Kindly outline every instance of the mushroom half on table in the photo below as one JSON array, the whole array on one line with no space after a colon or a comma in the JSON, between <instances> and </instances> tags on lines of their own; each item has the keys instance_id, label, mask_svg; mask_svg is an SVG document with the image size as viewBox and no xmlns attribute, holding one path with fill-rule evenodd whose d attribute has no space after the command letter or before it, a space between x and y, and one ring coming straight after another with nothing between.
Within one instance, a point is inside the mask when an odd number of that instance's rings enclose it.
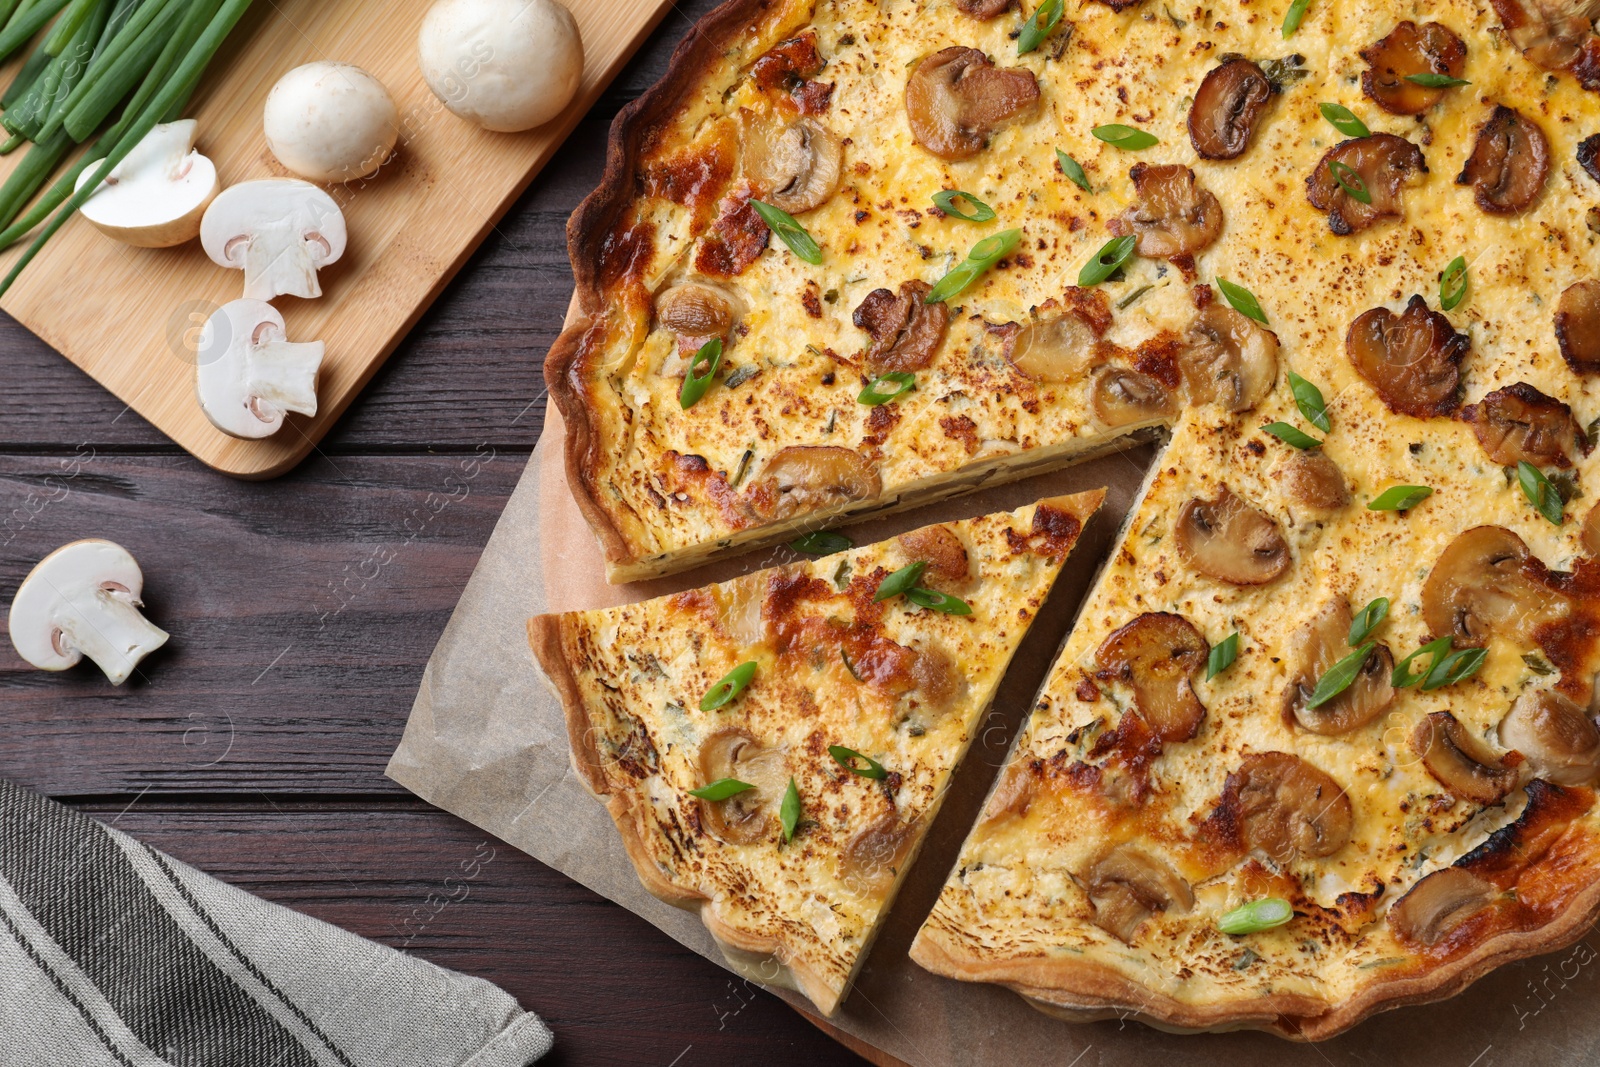
<instances>
[{"instance_id":1,"label":"mushroom half on table","mask_svg":"<svg viewBox=\"0 0 1600 1067\"><path fill-rule=\"evenodd\" d=\"M115 686L124 683L142 659L166 643L170 635L147 621L141 613L142 572L129 551L108 540L90 539L71 543L46 556L21 583L9 613L9 633L19 655L30 664L46 671L64 671L88 656Z\"/></svg>"},{"instance_id":2,"label":"mushroom half on table","mask_svg":"<svg viewBox=\"0 0 1600 1067\"><path fill-rule=\"evenodd\" d=\"M218 192L218 177L212 161L194 149L197 121L189 119L156 125L112 171L80 208L81 215L106 235L135 247L164 248L182 244L199 235L202 217ZM80 190L94 177L94 168L86 168L76 180Z\"/></svg>"},{"instance_id":3,"label":"mushroom half on table","mask_svg":"<svg viewBox=\"0 0 1600 1067\"><path fill-rule=\"evenodd\" d=\"M221 431L237 438L260 439L278 432L288 411L314 417L317 411L316 383L325 352L322 341L299 343L288 341L283 316L264 300L240 299L222 306L210 316L202 330L197 351L196 394L205 416Z\"/></svg>"}]
</instances>

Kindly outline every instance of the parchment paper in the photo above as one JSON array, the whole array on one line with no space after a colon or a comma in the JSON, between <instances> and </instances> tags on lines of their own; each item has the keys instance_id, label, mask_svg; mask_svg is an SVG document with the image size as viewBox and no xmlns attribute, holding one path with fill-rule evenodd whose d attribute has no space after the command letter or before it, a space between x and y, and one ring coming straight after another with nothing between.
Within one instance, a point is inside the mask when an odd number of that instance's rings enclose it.
<instances>
[{"instance_id":1,"label":"parchment paper","mask_svg":"<svg viewBox=\"0 0 1600 1067\"><path fill-rule=\"evenodd\" d=\"M1600 1014L1594 965L1600 941L1593 933L1568 950L1500 969L1452 1001L1390 1012L1320 1046L1297 1044L1259 1033L1182 1036L1165 1034L1131 1021L1072 1025L1044 1016L1005 988L943 980L919 969L906 955L912 937L935 899L1027 708L1155 453L1141 445L1048 475L856 526L850 532L860 545L921 525L1016 507L1044 496L1106 485L1106 503L1085 533L1016 659L854 989L831 1024L851 1038L916 1067L1147 1067L1164 1064L1258 1067L1341 1064L1471 1067L1600 1064ZM619 587L604 584L599 549L566 489L559 448L564 427L552 407L545 431L427 668L402 741L386 773L430 802L468 820L643 917L686 946L721 964L720 952L695 915L660 902L642 889L606 811L572 773L561 709L534 666L525 638L525 619L537 613L610 605L684 589L794 558L786 549L761 550L677 577ZM795 1008L805 1010L802 997L776 989Z\"/></svg>"}]
</instances>

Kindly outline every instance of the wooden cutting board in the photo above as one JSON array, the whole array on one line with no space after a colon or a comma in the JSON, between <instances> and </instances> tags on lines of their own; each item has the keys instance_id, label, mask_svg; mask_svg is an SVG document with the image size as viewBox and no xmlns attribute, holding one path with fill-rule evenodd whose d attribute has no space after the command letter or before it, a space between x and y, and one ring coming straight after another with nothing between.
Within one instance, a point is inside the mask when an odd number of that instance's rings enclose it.
<instances>
[{"instance_id":1,"label":"wooden cutting board","mask_svg":"<svg viewBox=\"0 0 1600 1067\"><path fill-rule=\"evenodd\" d=\"M326 342L317 417L290 416L280 434L263 441L240 441L215 430L200 411L193 392L194 353L199 327L214 308L242 295L242 272L215 267L195 242L170 250L133 249L105 237L81 219L71 220L0 301L4 309L208 466L230 475L259 479L281 475L307 455L549 158L668 9L669 0L569 0L585 45L585 72L579 94L563 115L545 127L522 134L487 133L445 111L422 79L416 59L416 35L431 0L259 0L218 55L188 114L199 120L199 149L215 161L223 186L250 179L291 176L268 151L260 123L265 96L281 74L302 63L324 59L355 63L375 75L393 95L402 119L397 155L370 179L327 187L346 215L350 245L340 262L321 272L322 299L277 298L291 340ZM22 246L0 257L0 270L10 269ZM18 152L0 162L0 178L24 155Z\"/></svg>"}]
</instances>

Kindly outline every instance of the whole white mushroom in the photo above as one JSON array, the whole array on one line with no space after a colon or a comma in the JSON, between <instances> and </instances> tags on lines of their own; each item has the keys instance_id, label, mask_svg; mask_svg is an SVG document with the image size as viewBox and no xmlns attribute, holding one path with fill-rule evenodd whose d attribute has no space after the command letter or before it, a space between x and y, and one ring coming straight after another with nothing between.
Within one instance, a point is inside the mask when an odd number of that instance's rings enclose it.
<instances>
[{"instance_id":1,"label":"whole white mushroom","mask_svg":"<svg viewBox=\"0 0 1600 1067\"><path fill-rule=\"evenodd\" d=\"M314 181L348 182L374 173L388 158L400 134L397 108L383 85L367 71L348 63L317 61L294 68L281 77L267 97L262 121L268 146L282 164L297 175Z\"/></svg>"},{"instance_id":2,"label":"whole white mushroom","mask_svg":"<svg viewBox=\"0 0 1600 1067\"><path fill-rule=\"evenodd\" d=\"M583 48L576 22L568 9L554 0L438 0L424 17L419 37L419 58L425 81L450 111L491 131L516 132L544 125L562 112L576 93L583 73Z\"/></svg>"}]
</instances>

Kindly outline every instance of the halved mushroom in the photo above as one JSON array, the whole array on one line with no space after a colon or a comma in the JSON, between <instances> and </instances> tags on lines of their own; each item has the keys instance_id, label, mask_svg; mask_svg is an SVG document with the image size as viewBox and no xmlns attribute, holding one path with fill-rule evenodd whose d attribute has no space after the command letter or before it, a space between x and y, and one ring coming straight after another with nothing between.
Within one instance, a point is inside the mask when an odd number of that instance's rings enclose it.
<instances>
[{"instance_id":1,"label":"halved mushroom","mask_svg":"<svg viewBox=\"0 0 1600 1067\"><path fill-rule=\"evenodd\" d=\"M1117 235L1137 235L1136 250L1140 256L1173 260L1188 256L1191 269L1193 255L1213 243L1221 233L1224 221L1221 205L1213 194L1197 184L1193 171L1183 165L1152 165L1140 163L1129 169L1138 200L1121 215L1109 221L1107 230Z\"/></svg>"},{"instance_id":2,"label":"halved mushroom","mask_svg":"<svg viewBox=\"0 0 1600 1067\"><path fill-rule=\"evenodd\" d=\"M160 248L176 246L199 236L202 217L218 189L217 171L211 160L194 150L197 120L189 119L156 125L113 170L79 209L82 216L108 236L136 247ZM80 172L74 189L80 190L92 180L97 167L87 167Z\"/></svg>"},{"instance_id":3,"label":"halved mushroom","mask_svg":"<svg viewBox=\"0 0 1600 1067\"><path fill-rule=\"evenodd\" d=\"M1276 380L1279 340L1277 335L1230 307L1213 301L1195 315L1188 328L1177 357L1190 404L1217 403L1232 414L1248 411L1273 389Z\"/></svg>"},{"instance_id":4,"label":"halved mushroom","mask_svg":"<svg viewBox=\"0 0 1600 1067\"><path fill-rule=\"evenodd\" d=\"M891 811L853 834L845 845L840 857L840 876L845 885L857 895L881 898L892 889L902 870L915 839L913 827Z\"/></svg>"},{"instance_id":5,"label":"halved mushroom","mask_svg":"<svg viewBox=\"0 0 1600 1067\"><path fill-rule=\"evenodd\" d=\"M1255 133L1255 128L1274 92L1272 84L1256 63L1238 54L1226 54L1205 77L1195 94L1187 120L1189 136L1198 155L1205 159L1222 160L1237 158L1246 151Z\"/></svg>"},{"instance_id":6,"label":"halved mushroom","mask_svg":"<svg viewBox=\"0 0 1600 1067\"><path fill-rule=\"evenodd\" d=\"M1600 86L1596 54L1600 47L1595 38L1593 23L1600 9L1592 0L1491 0L1514 44L1528 59L1543 69L1554 71L1570 70L1587 90Z\"/></svg>"},{"instance_id":7,"label":"halved mushroom","mask_svg":"<svg viewBox=\"0 0 1600 1067\"><path fill-rule=\"evenodd\" d=\"M1337 464L1321 449L1291 450L1277 468L1277 480L1289 498L1306 507L1327 510L1343 507L1350 502L1351 496L1345 479Z\"/></svg>"},{"instance_id":8,"label":"halved mushroom","mask_svg":"<svg viewBox=\"0 0 1600 1067\"><path fill-rule=\"evenodd\" d=\"M1174 531L1178 557L1188 565L1206 576L1235 585L1262 585L1284 574L1291 561L1289 549L1276 522L1235 495L1223 484L1215 500L1192 498L1180 509Z\"/></svg>"},{"instance_id":9,"label":"halved mushroom","mask_svg":"<svg viewBox=\"0 0 1600 1067\"><path fill-rule=\"evenodd\" d=\"M1426 163L1419 147L1394 134L1380 133L1342 142L1326 152L1306 182L1308 199L1314 207L1327 213L1331 231L1338 235L1348 235L1365 229L1384 219L1401 217L1404 209L1402 190L1417 175L1427 173ZM1364 190L1370 202L1365 203L1349 194L1340 183L1341 175L1346 184L1359 191Z\"/></svg>"},{"instance_id":10,"label":"halved mushroom","mask_svg":"<svg viewBox=\"0 0 1600 1067\"><path fill-rule=\"evenodd\" d=\"M740 311L735 298L728 289L700 282L681 282L668 288L657 296L655 304L657 321L664 328L680 338L688 339L725 338L737 323Z\"/></svg>"},{"instance_id":11,"label":"halved mushroom","mask_svg":"<svg viewBox=\"0 0 1600 1067\"><path fill-rule=\"evenodd\" d=\"M272 305L260 300L240 299L225 304L211 314L200 333L196 354L195 394L203 415L221 432L242 439L263 439L278 432L289 412L314 417L318 410L317 383L325 353L324 342L288 342L284 317Z\"/></svg>"},{"instance_id":12,"label":"halved mushroom","mask_svg":"<svg viewBox=\"0 0 1600 1067\"><path fill-rule=\"evenodd\" d=\"M317 272L340 259L346 247L347 232L344 216L331 196L311 183L293 179L265 179L238 183L221 192L207 208L201 222L200 237L205 253L220 266L244 270L244 298L270 300L282 294L314 299L322 294Z\"/></svg>"},{"instance_id":13,"label":"halved mushroom","mask_svg":"<svg viewBox=\"0 0 1600 1067\"><path fill-rule=\"evenodd\" d=\"M865 331L873 338L865 354L866 367L871 374L915 371L928 367L943 340L951 314L945 302L929 304L924 299L932 287L920 280L909 280L901 283L897 294L883 287L870 292L853 312L852 322Z\"/></svg>"},{"instance_id":14,"label":"halved mushroom","mask_svg":"<svg viewBox=\"0 0 1600 1067\"><path fill-rule=\"evenodd\" d=\"M1571 284L1560 296L1554 319L1554 326L1560 353L1571 369L1578 374L1600 373L1600 281L1585 279Z\"/></svg>"},{"instance_id":15,"label":"halved mushroom","mask_svg":"<svg viewBox=\"0 0 1600 1067\"><path fill-rule=\"evenodd\" d=\"M1022 68L998 68L980 50L954 45L922 59L908 80L905 92L905 109L912 136L919 145L942 159L953 161L970 158L984 148L990 135L1005 123L1035 110L1041 94L1033 74Z\"/></svg>"},{"instance_id":16,"label":"halved mushroom","mask_svg":"<svg viewBox=\"0 0 1600 1067\"><path fill-rule=\"evenodd\" d=\"M1012 326L1014 333L1007 340L1006 357L1019 372L1036 381L1079 382L1094 364L1099 336L1093 324L1075 309L1037 319L1019 327Z\"/></svg>"},{"instance_id":17,"label":"halved mushroom","mask_svg":"<svg viewBox=\"0 0 1600 1067\"><path fill-rule=\"evenodd\" d=\"M1483 646L1493 634L1530 642L1536 627L1563 616L1570 606L1565 598L1538 579L1542 568L1519 536L1500 526L1487 525L1470 528L1456 537L1440 554L1421 590L1422 618L1432 634L1453 636L1456 646Z\"/></svg>"},{"instance_id":18,"label":"halved mushroom","mask_svg":"<svg viewBox=\"0 0 1600 1067\"><path fill-rule=\"evenodd\" d=\"M1427 947L1437 944L1469 918L1493 902L1499 892L1493 884L1461 868L1451 867L1436 871L1423 878L1392 906L1388 914L1388 921L1394 932L1404 940Z\"/></svg>"},{"instance_id":19,"label":"halved mushroom","mask_svg":"<svg viewBox=\"0 0 1600 1067\"><path fill-rule=\"evenodd\" d=\"M1501 745L1522 755L1532 773L1537 777L1561 786L1589 786L1600 777L1600 731L1587 713L1572 700L1557 691L1547 689L1524 692L1498 726L1498 735Z\"/></svg>"},{"instance_id":20,"label":"halved mushroom","mask_svg":"<svg viewBox=\"0 0 1600 1067\"><path fill-rule=\"evenodd\" d=\"M1497 215L1512 215L1527 209L1540 194L1551 166L1548 141L1539 126L1519 112L1497 104L1490 117L1479 130L1473 150L1456 179L1456 185L1473 185L1475 202L1483 211Z\"/></svg>"},{"instance_id":21,"label":"halved mushroom","mask_svg":"<svg viewBox=\"0 0 1600 1067\"><path fill-rule=\"evenodd\" d=\"M1460 380L1459 366L1470 346L1470 337L1456 332L1442 313L1430 311L1422 295L1413 295L1400 316L1380 306L1358 316L1346 334L1346 352L1353 366L1393 412L1421 418L1452 413L1459 404Z\"/></svg>"},{"instance_id":22,"label":"halved mushroom","mask_svg":"<svg viewBox=\"0 0 1600 1067\"><path fill-rule=\"evenodd\" d=\"M758 198L793 215L814 209L829 199L839 187L842 171L842 142L838 135L812 118L803 117L790 122L764 122L747 124L741 146L745 172L755 188Z\"/></svg>"},{"instance_id":23,"label":"halved mushroom","mask_svg":"<svg viewBox=\"0 0 1600 1067\"><path fill-rule=\"evenodd\" d=\"M1176 400L1171 390L1153 377L1124 368L1106 367L1097 372L1091 384L1091 405L1096 418L1105 425L1113 428L1132 424L1173 418L1177 411Z\"/></svg>"},{"instance_id":24,"label":"halved mushroom","mask_svg":"<svg viewBox=\"0 0 1600 1067\"><path fill-rule=\"evenodd\" d=\"M1119 681L1132 688L1134 709L1162 741L1183 741L1196 735L1205 712L1190 683L1205 664L1210 646L1190 622L1178 614L1164 613L1143 613L1108 636L1095 652L1098 678Z\"/></svg>"},{"instance_id":25,"label":"halved mushroom","mask_svg":"<svg viewBox=\"0 0 1600 1067\"><path fill-rule=\"evenodd\" d=\"M897 541L908 558L915 561L924 561L928 564L923 577L941 588L963 586L971 579L969 553L960 538L947 525L935 524L911 531L898 537Z\"/></svg>"},{"instance_id":26,"label":"halved mushroom","mask_svg":"<svg viewBox=\"0 0 1600 1067\"><path fill-rule=\"evenodd\" d=\"M1370 66L1362 75L1363 92L1383 109L1393 114L1416 115L1424 111L1444 97L1446 89L1422 86L1407 80L1411 75L1436 74L1458 79L1465 66L1466 51L1464 43L1453 31L1439 23L1431 22L1418 26L1409 20L1399 23L1387 36L1361 51L1360 55Z\"/></svg>"},{"instance_id":27,"label":"halved mushroom","mask_svg":"<svg viewBox=\"0 0 1600 1067\"><path fill-rule=\"evenodd\" d=\"M729 777L755 787L720 801L700 801L703 822L715 837L732 844L754 844L768 836L775 824L775 816L790 777L782 752L762 745L745 729L734 727L715 732L701 743L698 762L703 786Z\"/></svg>"},{"instance_id":28,"label":"halved mushroom","mask_svg":"<svg viewBox=\"0 0 1600 1067\"><path fill-rule=\"evenodd\" d=\"M1540 467L1570 468L1576 457L1589 452L1588 439L1566 405L1525 382L1518 383L1489 393L1479 403L1462 408L1459 417L1470 424L1487 457L1501 466L1513 466L1522 460Z\"/></svg>"},{"instance_id":29,"label":"halved mushroom","mask_svg":"<svg viewBox=\"0 0 1600 1067\"><path fill-rule=\"evenodd\" d=\"M879 473L855 450L834 446L786 446L770 459L750 491L752 505L764 518L775 519L833 507L853 501L876 497L883 490Z\"/></svg>"},{"instance_id":30,"label":"halved mushroom","mask_svg":"<svg viewBox=\"0 0 1600 1067\"><path fill-rule=\"evenodd\" d=\"M1132 844L1125 843L1116 846L1099 859L1086 873L1083 880L1094 912L1092 921L1124 942L1131 943L1140 925L1153 914L1170 910L1179 913L1189 912L1194 902L1192 888L1167 862Z\"/></svg>"},{"instance_id":31,"label":"halved mushroom","mask_svg":"<svg viewBox=\"0 0 1600 1067\"><path fill-rule=\"evenodd\" d=\"M1486 751L1449 711L1432 712L1416 726L1410 740L1411 748L1431 774L1455 797L1484 805L1497 804L1516 784L1518 775L1515 767L1503 765L1499 758Z\"/></svg>"},{"instance_id":32,"label":"halved mushroom","mask_svg":"<svg viewBox=\"0 0 1600 1067\"><path fill-rule=\"evenodd\" d=\"M1323 857L1335 853L1348 842L1355 817L1348 796L1333 778L1301 758L1280 751L1246 755L1239 769L1227 777L1222 797L1222 809L1234 818L1244 847L1260 850L1279 864L1301 857Z\"/></svg>"},{"instance_id":33,"label":"halved mushroom","mask_svg":"<svg viewBox=\"0 0 1600 1067\"><path fill-rule=\"evenodd\" d=\"M1330 700L1313 709L1306 707L1320 679L1338 662L1355 651L1347 643L1353 616L1347 598L1339 595L1326 604L1295 634L1296 666L1282 698L1284 717L1309 731L1326 736L1344 735L1374 720L1392 704L1395 694L1391 679L1394 658L1387 646L1379 642L1370 652L1353 682Z\"/></svg>"}]
</instances>

